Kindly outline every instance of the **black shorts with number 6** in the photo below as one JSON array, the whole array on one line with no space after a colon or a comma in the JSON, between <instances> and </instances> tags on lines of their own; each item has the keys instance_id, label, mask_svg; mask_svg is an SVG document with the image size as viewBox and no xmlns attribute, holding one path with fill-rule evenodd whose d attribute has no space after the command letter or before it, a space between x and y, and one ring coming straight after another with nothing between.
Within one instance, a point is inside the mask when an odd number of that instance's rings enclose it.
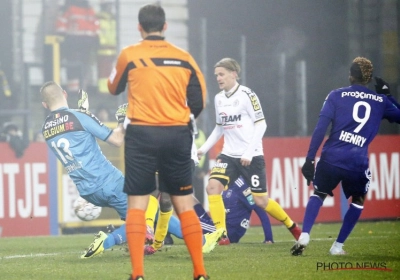
<instances>
[{"instance_id":1,"label":"black shorts with number 6","mask_svg":"<svg viewBox=\"0 0 400 280\"><path fill-rule=\"evenodd\" d=\"M224 186L228 186L230 182L234 181L241 175L254 193L267 193L266 173L265 166L265 161L263 156L259 156L253 157L250 166L243 166L240 162L240 158L234 158L221 154L217 157L215 166L211 170L210 179L215 179L221 182Z\"/></svg>"}]
</instances>

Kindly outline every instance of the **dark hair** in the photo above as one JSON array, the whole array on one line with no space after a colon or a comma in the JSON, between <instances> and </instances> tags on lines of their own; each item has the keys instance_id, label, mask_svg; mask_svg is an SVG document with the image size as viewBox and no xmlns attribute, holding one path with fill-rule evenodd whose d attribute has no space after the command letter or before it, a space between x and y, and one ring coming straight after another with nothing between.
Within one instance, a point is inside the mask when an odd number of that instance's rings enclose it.
<instances>
[{"instance_id":1,"label":"dark hair","mask_svg":"<svg viewBox=\"0 0 400 280\"><path fill-rule=\"evenodd\" d=\"M371 61L363 57L356 57L353 61L350 68L350 75L354 78L355 82L357 82L365 85L367 84L371 81L373 72L373 66L371 62Z\"/></svg>"},{"instance_id":2,"label":"dark hair","mask_svg":"<svg viewBox=\"0 0 400 280\"><path fill-rule=\"evenodd\" d=\"M148 4L150 5L143 6L139 11L138 17L139 23L142 27L144 31L148 33L153 32L157 32L162 31L165 23L166 22L165 13L162 7L158 4Z\"/></svg>"}]
</instances>

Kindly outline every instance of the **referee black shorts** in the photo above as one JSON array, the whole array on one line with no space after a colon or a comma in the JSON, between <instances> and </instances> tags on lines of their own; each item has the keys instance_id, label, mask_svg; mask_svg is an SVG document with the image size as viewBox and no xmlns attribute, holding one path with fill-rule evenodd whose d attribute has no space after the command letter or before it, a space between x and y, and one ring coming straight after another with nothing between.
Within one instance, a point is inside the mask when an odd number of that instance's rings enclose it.
<instances>
[{"instance_id":1,"label":"referee black shorts","mask_svg":"<svg viewBox=\"0 0 400 280\"><path fill-rule=\"evenodd\" d=\"M192 182L192 170L191 149L193 139L190 130L188 126L152 126L128 125L125 136L125 175L124 192L130 195L148 195L156 189L155 173L158 171L159 180L163 182L159 187L159 191L165 192L171 195L185 195L193 193Z\"/></svg>"}]
</instances>

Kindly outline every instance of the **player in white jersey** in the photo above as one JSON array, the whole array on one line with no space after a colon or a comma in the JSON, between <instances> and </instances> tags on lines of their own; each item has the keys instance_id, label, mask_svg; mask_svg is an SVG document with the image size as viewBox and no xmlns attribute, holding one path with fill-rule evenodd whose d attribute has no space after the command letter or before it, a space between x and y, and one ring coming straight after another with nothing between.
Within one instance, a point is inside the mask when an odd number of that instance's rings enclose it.
<instances>
[{"instance_id":1,"label":"player in white jersey","mask_svg":"<svg viewBox=\"0 0 400 280\"><path fill-rule=\"evenodd\" d=\"M217 157L215 165L212 169L207 187L210 213L217 229L222 228L226 231L225 210L222 195L223 188L241 175L250 187L256 204L277 220L283 222L297 240L301 232L300 228L294 223L278 203L268 197L264 155L263 154L262 138L266 130L267 126L261 105L257 95L249 88L238 83L240 68L239 64L232 58L224 58L215 64L215 75L221 91L215 97L216 126L207 140L198 151L199 159L204 154L224 135L224 142L221 154ZM220 241L220 245L230 244L229 238L225 237Z\"/></svg>"}]
</instances>

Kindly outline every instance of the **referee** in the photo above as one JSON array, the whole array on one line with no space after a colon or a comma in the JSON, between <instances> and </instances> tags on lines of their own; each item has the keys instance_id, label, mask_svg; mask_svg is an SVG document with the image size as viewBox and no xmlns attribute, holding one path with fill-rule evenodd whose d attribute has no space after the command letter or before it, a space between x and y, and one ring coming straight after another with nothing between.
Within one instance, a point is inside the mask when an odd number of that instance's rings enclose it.
<instances>
[{"instance_id":1,"label":"referee","mask_svg":"<svg viewBox=\"0 0 400 280\"><path fill-rule=\"evenodd\" d=\"M194 271L194 279L208 279L204 266L202 251L202 232L199 220L193 208L193 198L191 154L192 138L190 126L190 113L196 118L204 108L206 93L205 80L196 62L189 53L164 40L163 34L167 27L164 10L159 4L151 4L140 8L138 18L138 29L143 40L122 50L118 57L116 65L109 77L108 88L112 95L116 95L124 91L127 86L129 104L127 113L130 123L127 127L125 138L125 179L124 190L128 196L128 208L126 224L128 243L133 271L130 279L144 279L143 247L146 233L145 214L150 195L155 189L155 174L157 170L160 178L166 185L159 191L169 193L176 212L181 222L182 233L193 263Z\"/></svg>"}]
</instances>

